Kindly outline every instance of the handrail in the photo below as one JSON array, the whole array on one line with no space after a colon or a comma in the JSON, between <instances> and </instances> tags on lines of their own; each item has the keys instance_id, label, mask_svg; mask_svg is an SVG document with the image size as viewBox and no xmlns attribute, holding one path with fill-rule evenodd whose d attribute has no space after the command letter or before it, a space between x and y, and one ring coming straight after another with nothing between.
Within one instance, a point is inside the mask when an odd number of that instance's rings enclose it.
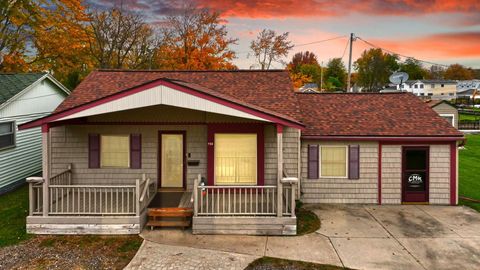
<instances>
[{"instance_id":1,"label":"handrail","mask_svg":"<svg viewBox=\"0 0 480 270\"><path fill-rule=\"evenodd\" d=\"M145 197L148 193L146 192L149 190L149 186L154 183L151 183L151 180L152 179L148 178L144 181L142 181L146 184L145 185L142 191L140 198L140 202L143 202L144 201Z\"/></svg>"}]
</instances>

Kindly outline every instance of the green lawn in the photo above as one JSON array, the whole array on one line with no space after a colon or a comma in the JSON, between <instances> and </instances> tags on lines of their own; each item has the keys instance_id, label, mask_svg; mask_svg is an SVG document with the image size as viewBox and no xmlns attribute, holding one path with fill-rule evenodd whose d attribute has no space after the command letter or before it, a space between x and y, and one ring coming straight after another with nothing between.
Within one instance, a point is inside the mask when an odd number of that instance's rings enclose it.
<instances>
[{"instance_id":1,"label":"green lawn","mask_svg":"<svg viewBox=\"0 0 480 270\"><path fill-rule=\"evenodd\" d=\"M459 114L459 120L480 120L480 116L476 115L466 114Z\"/></svg>"},{"instance_id":2,"label":"green lawn","mask_svg":"<svg viewBox=\"0 0 480 270\"><path fill-rule=\"evenodd\" d=\"M25 220L28 213L28 186L25 185L13 192L0 196L0 247L12 245L29 238L29 235L26 234L26 229Z\"/></svg>"},{"instance_id":3,"label":"green lawn","mask_svg":"<svg viewBox=\"0 0 480 270\"><path fill-rule=\"evenodd\" d=\"M459 151L459 195L478 200L480 200L480 135L466 135L467 141L464 149ZM480 203L474 203L461 200L460 203L471 207L479 211L480 211Z\"/></svg>"}]
</instances>

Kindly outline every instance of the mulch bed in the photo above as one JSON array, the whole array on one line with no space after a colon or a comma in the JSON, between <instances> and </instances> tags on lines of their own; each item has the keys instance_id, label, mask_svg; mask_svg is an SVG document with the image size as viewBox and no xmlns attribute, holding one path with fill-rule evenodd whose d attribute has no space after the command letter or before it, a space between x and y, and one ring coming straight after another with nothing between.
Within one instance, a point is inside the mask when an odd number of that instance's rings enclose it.
<instances>
[{"instance_id":1,"label":"mulch bed","mask_svg":"<svg viewBox=\"0 0 480 270\"><path fill-rule=\"evenodd\" d=\"M349 269L347 268L330 265L312 263L308 262L288 260L270 257L263 257L256 260L249 264L245 270L332 270Z\"/></svg>"},{"instance_id":2,"label":"mulch bed","mask_svg":"<svg viewBox=\"0 0 480 270\"><path fill-rule=\"evenodd\" d=\"M142 242L142 238L136 236L38 236L16 245L0 248L0 269L123 269L130 261L134 256Z\"/></svg>"}]
</instances>

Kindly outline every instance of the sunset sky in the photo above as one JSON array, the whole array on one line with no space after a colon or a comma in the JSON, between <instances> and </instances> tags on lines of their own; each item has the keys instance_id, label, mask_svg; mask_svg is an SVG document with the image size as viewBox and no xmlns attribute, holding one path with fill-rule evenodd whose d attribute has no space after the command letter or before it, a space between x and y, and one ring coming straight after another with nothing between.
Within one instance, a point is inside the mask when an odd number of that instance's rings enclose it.
<instances>
[{"instance_id":1,"label":"sunset sky","mask_svg":"<svg viewBox=\"0 0 480 270\"><path fill-rule=\"evenodd\" d=\"M405 55L432 62L444 64L459 63L472 68L480 68L480 0L338 0L334 1L320 0L279 0L245 0L241 1L227 0L194 0L195 5L218 10L226 21L229 36L239 38L238 45L232 47L237 53L235 64L241 68L249 68L255 60L247 57L250 42L262 28L268 28L280 32L289 32L293 44L303 44L343 36L340 38L327 42L295 47L287 59L288 61L295 52L308 50L316 53L320 61L327 62L330 58L343 56L344 62L348 62L348 50L344 53L350 32L375 45ZM132 0L87 0L91 7L104 8L123 2L123 7L142 14L150 22L160 22L163 16L174 13L186 1ZM371 47L358 39L354 44L353 55L355 60L363 50ZM273 67L282 68L282 64L277 64Z\"/></svg>"}]
</instances>

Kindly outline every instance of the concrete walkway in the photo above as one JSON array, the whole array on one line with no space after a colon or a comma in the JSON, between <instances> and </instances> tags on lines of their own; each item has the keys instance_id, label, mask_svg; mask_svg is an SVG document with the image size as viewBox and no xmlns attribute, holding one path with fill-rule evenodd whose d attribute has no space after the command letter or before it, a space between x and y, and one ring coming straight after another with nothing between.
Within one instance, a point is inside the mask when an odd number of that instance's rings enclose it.
<instances>
[{"instance_id":1,"label":"concrete walkway","mask_svg":"<svg viewBox=\"0 0 480 270\"><path fill-rule=\"evenodd\" d=\"M362 205L322 205L307 206L319 216L322 224L320 229L315 233L303 236L283 237L216 235L192 235L189 231L171 230L146 230L140 235L146 240L127 269L244 269L248 263L259 257L268 256L342 266L357 269L476 269L480 264L480 214L468 208L444 206L384 206Z\"/></svg>"}]
</instances>

